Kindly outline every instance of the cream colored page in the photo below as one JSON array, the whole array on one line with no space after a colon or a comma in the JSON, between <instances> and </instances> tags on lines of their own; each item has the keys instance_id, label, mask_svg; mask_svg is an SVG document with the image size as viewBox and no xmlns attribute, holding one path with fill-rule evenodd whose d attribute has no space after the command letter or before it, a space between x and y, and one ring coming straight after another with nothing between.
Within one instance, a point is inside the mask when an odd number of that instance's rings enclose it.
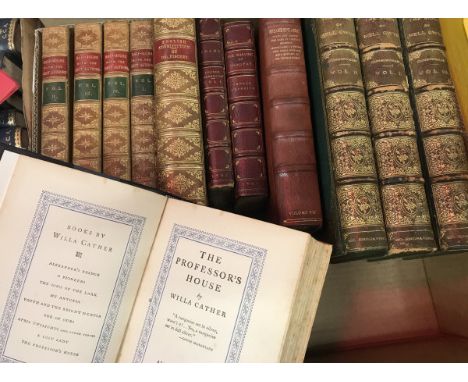
<instances>
[{"instance_id":1,"label":"cream colored page","mask_svg":"<svg viewBox=\"0 0 468 382\"><path fill-rule=\"evenodd\" d=\"M166 201L165 197L114 181L20 155L0 212L0 361L49 362L102 362L115 361L142 276ZM4 157L0 163L0 170L7 162Z\"/></svg>"},{"instance_id":2,"label":"cream colored page","mask_svg":"<svg viewBox=\"0 0 468 382\"><path fill-rule=\"evenodd\" d=\"M261 362L278 361L289 318L289 314L309 235L236 215L175 200L169 200L157 236L130 321L119 362Z\"/></svg>"}]
</instances>

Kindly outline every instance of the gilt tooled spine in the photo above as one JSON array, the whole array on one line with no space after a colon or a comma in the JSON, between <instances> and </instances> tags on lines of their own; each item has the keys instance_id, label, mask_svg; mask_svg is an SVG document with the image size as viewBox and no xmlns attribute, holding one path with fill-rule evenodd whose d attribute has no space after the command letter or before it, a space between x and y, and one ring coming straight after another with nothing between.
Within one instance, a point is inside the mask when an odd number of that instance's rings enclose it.
<instances>
[{"instance_id":1,"label":"gilt tooled spine","mask_svg":"<svg viewBox=\"0 0 468 382\"><path fill-rule=\"evenodd\" d=\"M103 172L107 175L127 180L131 179L130 125L129 75L129 25L127 21L109 21L104 24L104 55L103 64L104 68L103 91Z\"/></svg>"},{"instance_id":2,"label":"gilt tooled spine","mask_svg":"<svg viewBox=\"0 0 468 382\"><path fill-rule=\"evenodd\" d=\"M25 127L25 123L23 115L19 112L13 109L9 109L5 110L1 110L0 113L0 128L9 127Z\"/></svg>"},{"instance_id":3,"label":"gilt tooled spine","mask_svg":"<svg viewBox=\"0 0 468 382\"><path fill-rule=\"evenodd\" d=\"M0 142L9 145L20 148L26 148L28 144L28 133L26 128L20 127L4 127L0 129Z\"/></svg>"},{"instance_id":4,"label":"gilt tooled spine","mask_svg":"<svg viewBox=\"0 0 468 382\"><path fill-rule=\"evenodd\" d=\"M154 42L153 49L155 104L156 148L156 162L158 177L158 186L163 190L195 203L206 205L207 203L201 118L196 45L195 23L194 19L154 19Z\"/></svg>"},{"instance_id":5,"label":"gilt tooled spine","mask_svg":"<svg viewBox=\"0 0 468 382\"><path fill-rule=\"evenodd\" d=\"M266 145L268 160L268 176L270 188L270 206L275 222L288 227L311 231L317 230L322 224L322 215L315 154L304 54L301 23L299 19L261 19L259 23L259 45L263 108Z\"/></svg>"},{"instance_id":6,"label":"gilt tooled spine","mask_svg":"<svg viewBox=\"0 0 468 382\"><path fill-rule=\"evenodd\" d=\"M70 108L71 98L71 59L70 55L71 51L71 29L66 26L44 28L42 34L42 65L41 79L42 83L41 116L41 154L49 157L67 162L71 161L71 112Z\"/></svg>"},{"instance_id":7,"label":"gilt tooled spine","mask_svg":"<svg viewBox=\"0 0 468 382\"><path fill-rule=\"evenodd\" d=\"M413 117L408 90L408 84L401 49L397 19L355 19L369 115L381 190L382 200L389 245L389 254L403 254L415 252L431 252L437 249L431 222Z\"/></svg>"},{"instance_id":8,"label":"gilt tooled spine","mask_svg":"<svg viewBox=\"0 0 468 382\"><path fill-rule=\"evenodd\" d=\"M328 130L333 167L337 204L338 223L341 232L343 253L359 255L385 253L387 249L387 237L384 222L376 168L361 71L354 23L352 19L318 19L316 23L316 36L319 46Z\"/></svg>"},{"instance_id":9,"label":"gilt tooled spine","mask_svg":"<svg viewBox=\"0 0 468 382\"><path fill-rule=\"evenodd\" d=\"M153 64L153 24L152 20L135 20L130 22L130 67L131 89L131 144L132 166L132 180L137 183L151 187L156 187L156 168L155 145L156 145L154 119L154 87Z\"/></svg>"},{"instance_id":10,"label":"gilt tooled spine","mask_svg":"<svg viewBox=\"0 0 468 382\"><path fill-rule=\"evenodd\" d=\"M76 24L75 28L74 47L74 96L73 119L73 164L98 172L102 172L102 25L98 23Z\"/></svg>"},{"instance_id":11,"label":"gilt tooled spine","mask_svg":"<svg viewBox=\"0 0 468 382\"><path fill-rule=\"evenodd\" d=\"M256 52L253 27L250 21L226 22L223 27L225 54L229 111L231 127L235 181L235 193L238 204L244 198L256 197L260 198L256 204L256 208L261 208L262 203L268 195L268 187L264 143L262 117L258 77Z\"/></svg>"},{"instance_id":12,"label":"gilt tooled spine","mask_svg":"<svg viewBox=\"0 0 468 382\"><path fill-rule=\"evenodd\" d=\"M439 244L442 250L466 250L468 246L468 165L467 152L463 137L463 126L453 84L448 68L438 19L401 19L400 24L400 32L404 48L405 62L409 78L413 105L415 110L418 131L424 152L423 161L432 196L432 205L435 212Z\"/></svg>"},{"instance_id":13,"label":"gilt tooled spine","mask_svg":"<svg viewBox=\"0 0 468 382\"><path fill-rule=\"evenodd\" d=\"M199 56L202 102L203 128L207 166L207 182L210 205L221 208L229 208L233 201L234 185L234 178L231 139L226 84L222 28L220 19L198 19Z\"/></svg>"}]
</instances>

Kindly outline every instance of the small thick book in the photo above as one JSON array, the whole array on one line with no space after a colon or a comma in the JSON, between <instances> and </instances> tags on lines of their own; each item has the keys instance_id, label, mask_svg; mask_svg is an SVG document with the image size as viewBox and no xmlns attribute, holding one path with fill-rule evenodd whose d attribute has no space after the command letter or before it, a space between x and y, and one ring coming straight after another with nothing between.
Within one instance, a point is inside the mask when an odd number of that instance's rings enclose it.
<instances>
[{"instance_id":1,"label":"small thick book","mask_svg":"<svg viewBox=\"0 0 468 382\"><path fill-rule=\"evenodd\" d=\"M0 362L290 362L303 360L329 261L332 246L320 243L305 233L171 198L130 184L70 168L52 160L41 160L0 145L0 151L4 150L0 163L0 238L2 245L0 256Z\"/></svg>"}]
</instances>

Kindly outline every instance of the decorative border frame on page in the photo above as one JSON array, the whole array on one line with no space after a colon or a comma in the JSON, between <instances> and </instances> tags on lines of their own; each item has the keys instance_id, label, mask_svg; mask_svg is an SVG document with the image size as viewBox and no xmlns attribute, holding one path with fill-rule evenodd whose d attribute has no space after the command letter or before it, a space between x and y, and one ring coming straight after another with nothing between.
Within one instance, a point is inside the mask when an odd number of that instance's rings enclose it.
<instances>
[{"instance_id":1,"label":"decorative border frame on page","mask_svg":"<svg viewBox=\"0 0 468 382\"><path fill-rule=\"evenodd\" d=\"M93 357L92 362L104 362L105 357L125 290L146 219L142 217L105 207L96 205L46 191L42 191L34 217L19 260L3 314L0 323L0 362L20 362L4 355L10 331L28 272L35 253L50 206L55 206L96 217L131 226L132 228L115 286L104 321Z\"/></svg>"},{"instance_id":2,"label":"decorative border frame on page","mask_svg":"<svg viewBox=\"0 0 468 382\"><path fill-rule=\"evenodd\" d=\"M158 276L142 328L134 357L133 362L143 362L158 310L163 294L172 263L173 258L180 238L192 240L225 250L232 252L239 255L249 257L252 261L242 297L238 315L233 329L233 333L226 357L224 362L238 362L242 349L257 291L267 250L241 242L180 225L174 224L174 225Z\"/></svg>"}]
</instances>

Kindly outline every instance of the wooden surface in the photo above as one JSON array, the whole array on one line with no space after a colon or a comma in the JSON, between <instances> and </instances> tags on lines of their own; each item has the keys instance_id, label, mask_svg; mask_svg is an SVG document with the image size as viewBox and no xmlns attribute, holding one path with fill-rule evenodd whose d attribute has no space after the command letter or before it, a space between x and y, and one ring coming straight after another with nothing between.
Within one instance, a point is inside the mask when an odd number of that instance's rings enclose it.
<instances>
[{"instance_id":1,"label":"wooden surface","mask_svg":"<svg viewBox=\"0 0 468 382\"><path fill-rule=\"evenodd\" d=\"M360 261L330 265L309 343L309 351L341 349L403 339L434 335L440 332L426 277L423 260L410 260L392 259L392 260L373 262Z\"/></svg>"},{"instance_id":2,"label":"wooden surface","mask_svg":"<svg viewBox=\"0 0 468 382\"><path fill-rule=\"evenodd\" d=\"M370 347L347 351L314 355L313 354L306 358L306 362L468 362L468 339L454 336L440 336L438 337L428 338L405 342L389 344L376 347Z\"/></svg>"}]
</instances>

